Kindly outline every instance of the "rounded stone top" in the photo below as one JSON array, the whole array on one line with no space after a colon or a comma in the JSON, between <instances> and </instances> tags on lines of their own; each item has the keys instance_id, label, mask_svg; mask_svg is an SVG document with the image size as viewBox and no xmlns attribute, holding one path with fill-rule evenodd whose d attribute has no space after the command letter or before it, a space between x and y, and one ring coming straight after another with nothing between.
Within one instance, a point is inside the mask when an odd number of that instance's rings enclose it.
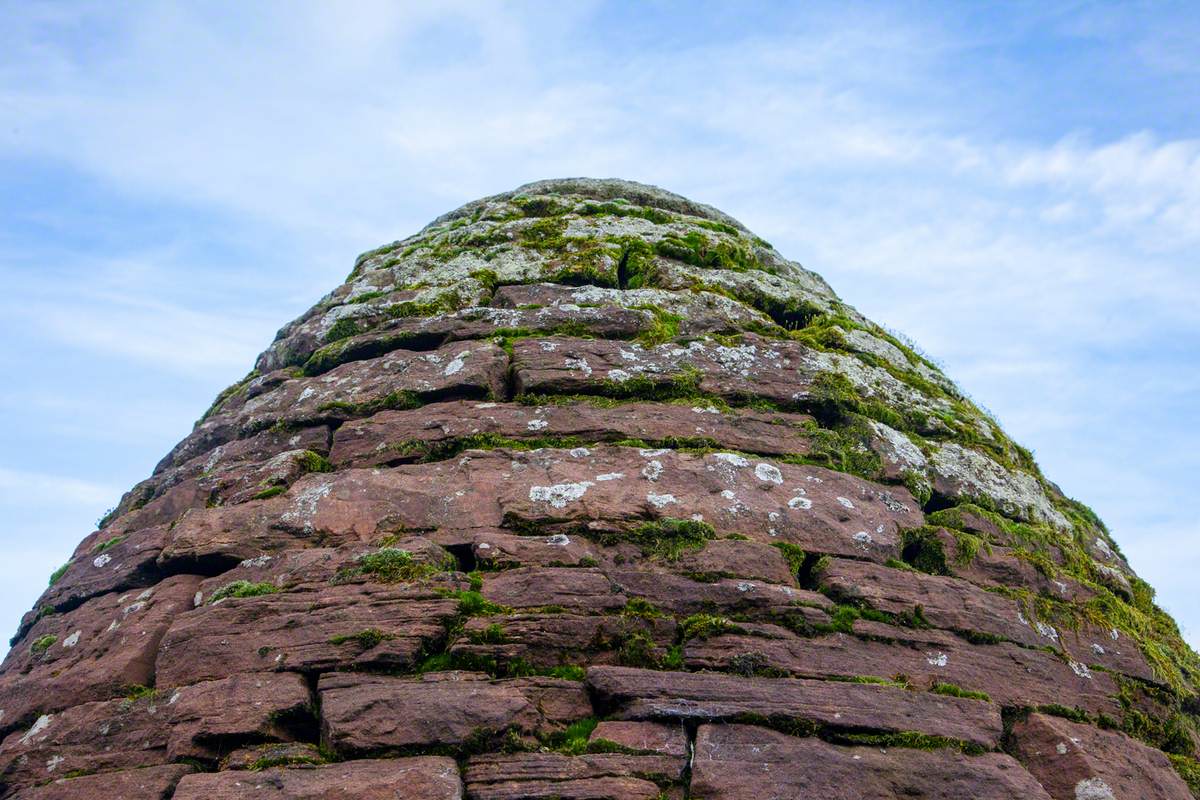
<instances>
[{"instance_id":1,"label":"rounded stone top","mask_svg":"<svg viewBox=\"0 0 1200 800\"><path fill-rule=\"evenodd\" d=\"M472 214L481 207L493 202L510 200L514 197L544 195L571 196L601 201L623 200L641 207L653 208L722 223L749 233L739 221L711 206L699 203L656 186L622 179L576 177L571 178L545 179L528 183L509 191L471 202L438 218L431 226Z\"/></svg>"}]
</instances>

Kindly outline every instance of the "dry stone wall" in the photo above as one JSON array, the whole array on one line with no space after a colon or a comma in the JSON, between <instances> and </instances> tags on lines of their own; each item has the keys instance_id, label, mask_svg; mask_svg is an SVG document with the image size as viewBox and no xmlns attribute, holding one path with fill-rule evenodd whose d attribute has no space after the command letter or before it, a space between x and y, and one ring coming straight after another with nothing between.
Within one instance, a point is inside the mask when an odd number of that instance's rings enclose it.
<instances>
[{"instance_id":1,"label":"dry stone wall","mask_svg":"<svg viewBox=\"0 0 1200 800\"><path fill-rule=\"evenodd\" d=\"M0 672L0 798L264 798L660 800L664 798L1190 798L1200 787L1197 684L1200 665L1095 515L1043 477L1032 458L915 349L845 305L827 284L718 211L658 189L627 182L577 179L535 183L463 206L413 236L361 256L347 281L281 331L245 379L230 387L177 446L81 544L19 627Z\"/></svg>"}]
</instances>

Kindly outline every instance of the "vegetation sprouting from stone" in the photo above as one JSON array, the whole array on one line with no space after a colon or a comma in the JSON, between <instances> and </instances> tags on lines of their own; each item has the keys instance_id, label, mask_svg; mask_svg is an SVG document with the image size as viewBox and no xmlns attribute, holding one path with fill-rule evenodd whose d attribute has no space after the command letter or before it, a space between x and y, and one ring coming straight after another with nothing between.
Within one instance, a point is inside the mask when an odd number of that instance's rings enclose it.
<instances>
[{"instance_id":1,"label":"vegetation sprouting from stone","mask_svg":"<svg viewBox=\"0 0 1200 800\"><path fill-rule=\"evenodd\" d=\"M366 553L358 557L351 566L342 568L334 578L334 582L346 582L358 577L364 577L383 583L411 582L442 571L447 568L453 569L453 564L433 564L419 560L409 551L393 547L383 547L373 552Z\"/></svg>"},{"instance_id":2,"label":"vegetation sprouting from stone","mask_svg":"<svg viewBox=\"0 0 1200 800\"><path fill-rule=\"evenodd\" d=\"M280 589L277 585L267 582L253 582L245 580L239 580L224 585L215 590L209 597L208 602L212 604L228 598L246 598L278 593Z\"/></svg>"}]
</instances>

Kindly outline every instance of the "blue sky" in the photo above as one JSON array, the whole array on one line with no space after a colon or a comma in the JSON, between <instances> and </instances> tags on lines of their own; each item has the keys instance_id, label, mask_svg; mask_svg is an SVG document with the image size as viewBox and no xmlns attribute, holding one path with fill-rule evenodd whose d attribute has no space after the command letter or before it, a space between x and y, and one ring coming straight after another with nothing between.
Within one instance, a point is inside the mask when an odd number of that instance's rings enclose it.
<instances>
[{"instance_id":1,"label":"blue sky","mask_svg":"<svg viewBox=\"0 0 1200 800\"><path fill-rule=\"evenodd\" d=\"M0 370L0 553L0 629L9 632L94 521L183 435L220 389L242 376L279 327L345 278L357 253L410 233L460 203L537 178L580 175L644 180L710 203L736 216L788 256L823 274L843 298L877 321L909 335L1037 456L1049 477L1104 516L1131 561L1180 621L1194 646L1200 644L1200 369L1200 115L1200 10L1192 3L749 3L161 3L132 6L0 0Z\"/></svg>"}]
</instances>

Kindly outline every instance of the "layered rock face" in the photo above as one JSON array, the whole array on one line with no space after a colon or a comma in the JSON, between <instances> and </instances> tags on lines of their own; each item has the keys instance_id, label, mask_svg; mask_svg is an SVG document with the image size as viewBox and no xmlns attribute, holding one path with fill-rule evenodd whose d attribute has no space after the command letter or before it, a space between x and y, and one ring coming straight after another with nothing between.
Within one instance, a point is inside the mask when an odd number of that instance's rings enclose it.
<instances>
[{"instance_id":1,"label":"layered rock face","mask_svg":"<svg viewBox=\"0 0 1200 800\"><path fill-rule=\"evenodd\" d=\"M0 673L0 796L22 798L545 799L990 798L1188 798L1199 784L1196 687L1200 665L1095 515L1044 478L1031 458L923 356L840 301L827 284L718 211L648 186L619 181L565 180L538 183L464 206L413 236L361 256L348 280L282 331L247 378L223 393L190 433L80 546L21 625Z\"/></svg>"}]
</instances>

